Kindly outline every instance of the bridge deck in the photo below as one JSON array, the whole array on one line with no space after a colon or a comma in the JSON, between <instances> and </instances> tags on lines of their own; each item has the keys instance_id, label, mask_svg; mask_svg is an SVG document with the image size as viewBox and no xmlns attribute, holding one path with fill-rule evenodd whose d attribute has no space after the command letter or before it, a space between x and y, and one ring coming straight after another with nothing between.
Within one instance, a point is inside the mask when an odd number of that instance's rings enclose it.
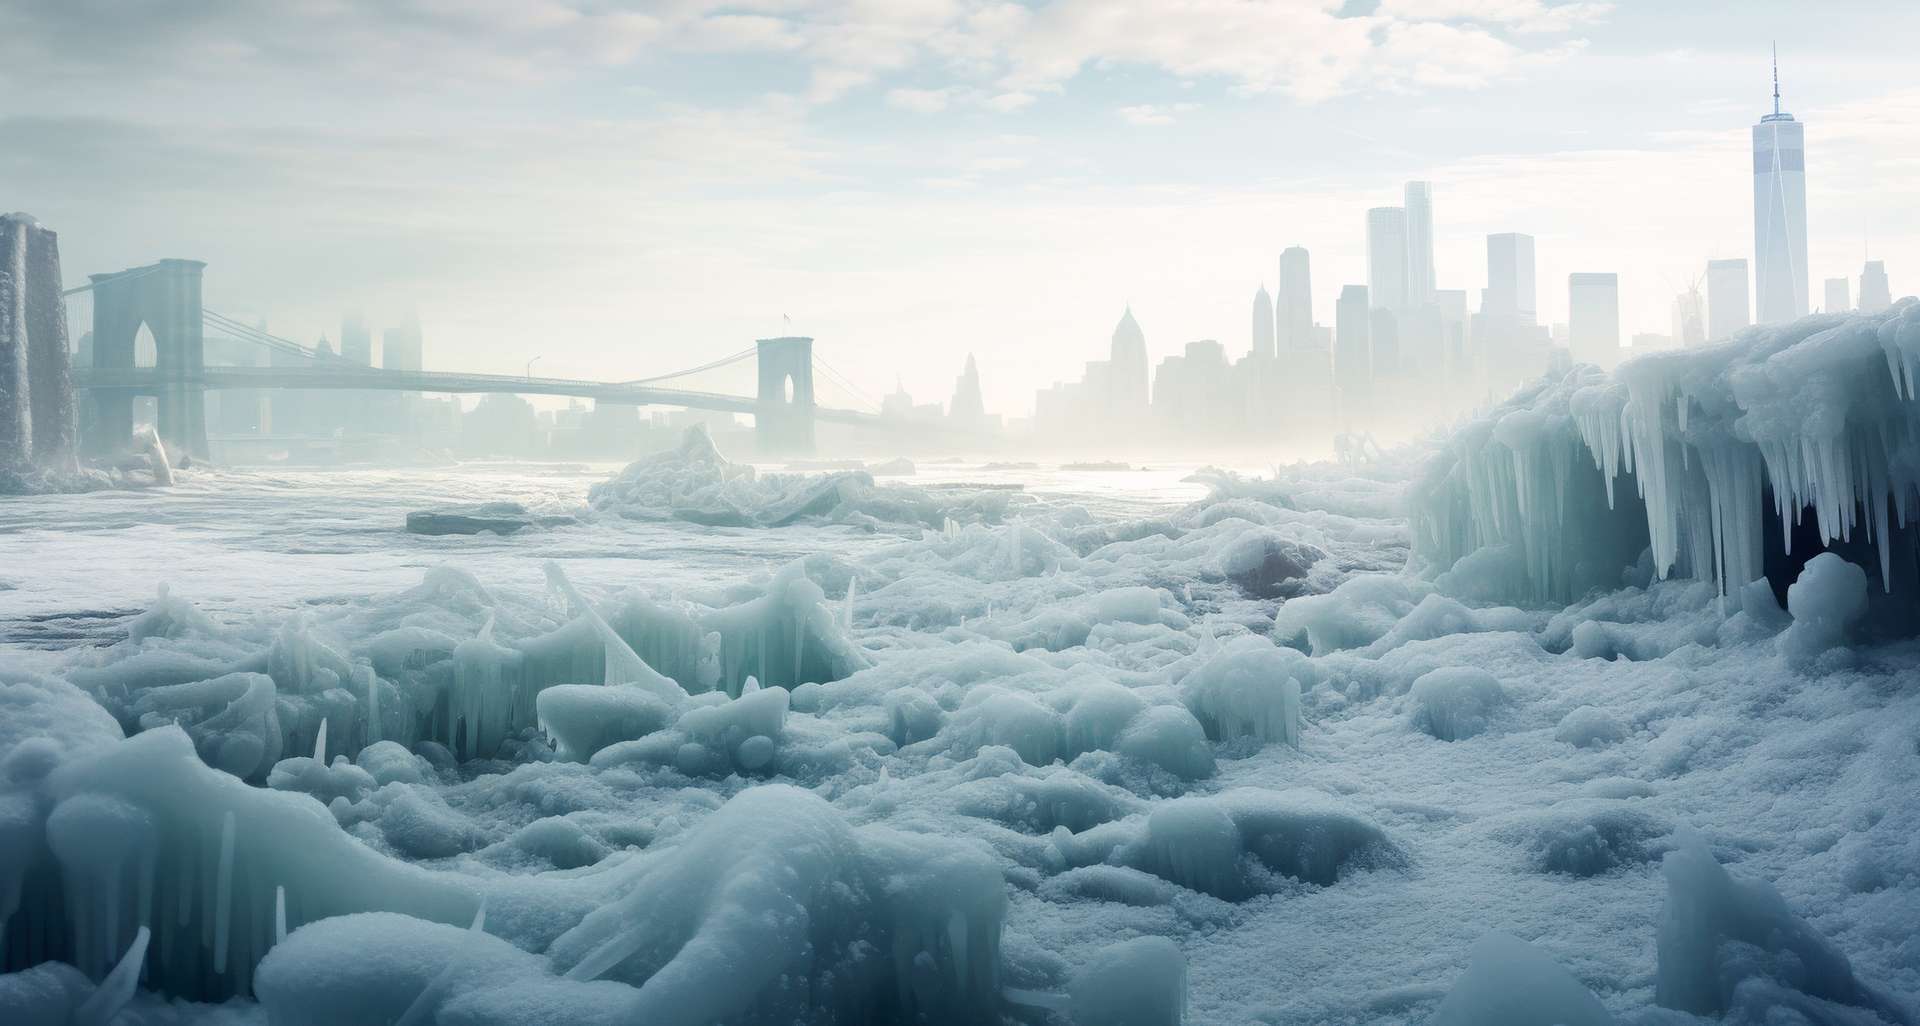
<instances>
[{"instance_id":1,"label":"bridge deck","mask_svg":"<svg viewBox=\"0 0 1920 1026\"><path fill-rule=\"evenodd\" d=\"M280 389L403 391L461 394L495 393L578 397L615 404L642 406L671 406L755 415L759 405L756 398L659 387L556 378L431 371L399 371L344 364L303 367L207 366L197 374L175 377L156 368L75 368L74 375L76 388L156 394L167 388L182 387L214 390ZM815 406L813 416L821 420L865 424L880 420L872 413Z\"/></svg>"}]
</instances>

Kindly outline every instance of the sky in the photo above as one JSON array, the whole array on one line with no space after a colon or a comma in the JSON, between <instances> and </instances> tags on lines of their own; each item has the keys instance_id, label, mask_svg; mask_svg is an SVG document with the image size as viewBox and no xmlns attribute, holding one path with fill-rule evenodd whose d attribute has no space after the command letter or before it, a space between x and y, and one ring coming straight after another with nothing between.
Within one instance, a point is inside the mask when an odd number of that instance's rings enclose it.
<instances>
[{"instance_id":1,"label":"sky","mask_svg":"<svg viewBox=\"0 0 1920 1026\"><path fill-rule=\"evenodd\" d=\"M1340 285L1364 282L1364 210L1398 203L1404 180L1432 180L1439 287L1484 288L1486 233L1518 230L1536 235L1541 319L1565 320L1568 272L1618 271L1624 333L1668 330L1671 299L1714 257L1752 256L1749 126L1770 108L1769 45L1779 40L1784 107L1806 123L1811 293L1818 304L1824 277L1858 276L1864 253L1886 261L1896 296L1920 285L1920 90L1910 71L1920 4L1549 0L763 0L759 2L572 0L29 0L0 6L0 208L28 211L59 232L68 279L172 256L207 260L206 305L304 341L336 336L343 312L361 310L378 326L418 312L429 369L544 374L620 381L695 365L776 334L812 334L818 355L872 398L901 384L920 401L946 401L969 352L977 356L990 411L1023 417L1037 388L1078 377L1131 304L1155 361L1200 338L1247 350L1253 291L1276 284L1278 253L1296 243L1312 252L1316 319L1328 324Z\"/></svg>"}]
</instances>

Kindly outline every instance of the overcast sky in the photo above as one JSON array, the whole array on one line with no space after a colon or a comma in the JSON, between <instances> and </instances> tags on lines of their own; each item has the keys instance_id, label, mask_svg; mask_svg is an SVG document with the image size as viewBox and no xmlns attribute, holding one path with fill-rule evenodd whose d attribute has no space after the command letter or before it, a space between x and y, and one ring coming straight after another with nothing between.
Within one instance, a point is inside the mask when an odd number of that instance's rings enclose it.
<instances>
[{"instance_id":1,"label":"overcast sky","mask_svg":"<svg viewBox=\"0 0 1920 1026\"><path fill-rule=\"evenodd\" d=\"M1667 330L1670 299L1713 256L1752 256L1749 125L1769 108L1768 42L1780 39L1785 107L1806 123L1812 279L1858 274L1864 249L1887 261L1897 295L1920 283L1920 88L1911 74L1920 3L1746 1L1742 4L1517 0L1167 0L764 0L760 3L458 0L28 0L0 5L0 208L28 210L60 232L67 278L178 256L208 260L206 304L303 340L336 336L342 311L364 309L378 325L418 310L430 368L544 374L625 379L699 363L787 329L816 336L821 356L875 395L901 380L921 400L946 400L968 352L978 355L990 410L1022 416L1038 386L1078 376L1131 302L1155 360L1200 337L1247 350L1251 298L1291 243L1312 251L1317 319L1328 323L1340 284L1364 281L1364 208L1397 203L1404 179L1433 180L1440 287L1483 288L1485 234L1521 230L1537 236L1542 316L1564 321L1569 271L1619 271L1625 331Z\"/></svg>"}]
</instances>

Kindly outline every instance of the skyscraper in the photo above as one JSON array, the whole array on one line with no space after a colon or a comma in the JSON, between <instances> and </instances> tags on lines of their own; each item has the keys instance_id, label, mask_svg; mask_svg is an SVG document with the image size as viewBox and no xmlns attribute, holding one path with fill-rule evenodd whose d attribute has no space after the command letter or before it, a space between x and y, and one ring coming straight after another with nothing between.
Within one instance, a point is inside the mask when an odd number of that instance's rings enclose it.
<instances>
[{"instance_id":1,"label":"skyscraper","mask_svg":"<svg viewBox=\"0 0 1920 1026\"><path fill-rule=\"evenodd\" d=\"M1822 311L1829 314L1849 312L1851 308L1850 283L1846 277L1825 279Z\"/></svg>"},{"instance_id":2,"label":"skyscraper","mask_svg":"<svg viewBox=\"0 0 1920 1026\"><path fill-rule=\"evenodd\" d=\"M1621 355L1617 273L1576 272L1569 275L1569 350L1573 360L1611 369Z\"/></svg>"},{"instance_id":3,"label":"skyscraper","mask_svg":"<svg viewBox=\"0 0 1920 1026\"><path fill-rule=\"evenodd\" d=\"M1270 360L1275 356L1275 319L1273 305L1263 284L1254 297L1252 313L1251 355L1257 359Z\"/></svg>"},{"instance_id":4,"label":"skyscraper","mask_svg":"<svg viewBox=\"0 0 1920 1026\"><path fill-rule=\"evenodd\" d=\"M1367 211L1367 250L1369 274L1368 291L1374 307L1400 314L1409 308L1408 214L1404 207L1377 207Z\"/></svg>"},{"instance_id":5,"label":"skyscraper","mask_svg":"<svg viewBox=\"0 0 1920 1026\"><path fill-rule=\"evenodd\" d=\"M1883 261L1866 261L1861 275L1859 291L1859 313L1878 313L1888 308L1892 302L1890 286Z\"/></svg>"},{"instance_id":6,"label":"skyscraper","mask_svg":"<svg viewBox=\"0 0 1920 1026\"><path fill-rule=\"evenodd\" d=\"M1404 201L1408 262L1408 306L1417 309L1434 300L1436 287L1431 182L1413 181L1404 185Z\"/></svg>"},{"instance_id":7,"label":"skyscraper","mask_svg":"<svg viewBox=\"0 0 1920 1026\"><path fill-rule=\"evenodd\" d=\"M1483 313L1511 321L1517 327L1530 328L1537 324L1536 305L1534 239L1529 235L1519 233L1501 233L1487 236L1488 284L1483 300Z\"/></svg>"},{"instance_id":8,"label":"skyscraper","mask_svg":"<svg viewBox=\"0 0 1920 1026\"><path fill-rule=\"evenodd\" d=\"M974 355L969 353L962 373L956 381L955 390L948 409L949 419L962 426L975 427L985 423L985 414L980 377Z\"/></svg>"},{"instance_id":9,"label":"skyscraper","mask_svg":"<svg viewBox=\"0 0 1920 1026\"><path fill-rule=\"evenodd\" d=\"M1803 125L1781 110L1776 58L1774 69L1774 110L1752 128L1754 183L1755 286L1758 324L1777 324L1805 316L1809 311Z\"/></svg>"},{"instance_id":10,"label":"skyscraper","mask_svg":"<svg viewBox=\"0 0 1920 1026\"><path fill-rule=\"evenodd\" d=\"M1147 411L1149 367L1144 335L1128 306L1112 334L1109 364L1110 393L1107 397L1107 411L1116 424L1139 426Z\"/></svg>"},{"instance_id":11,"label":"skyscraper","mask_svg":"<svg viewBox=\"0 0 1920 1026\"><path fill-rule=\"evenodd\" d=\"M371 333L363 317L356 313L344 316L341 323L339 356L362 366L372 366L372 344Z\"/></svg>"},{"instance_id":12,"label":"skyscraper","mask_svg":"<svg viewBox=\"0 0 1920 1026\"><path fill-rule=\"evenodd\" d=\"M1295 352L1316 347L1312 307L1309 255L1307 250L1297 245L1284 250L1280 257L1278 293L1276 302L1277 346L1281 352Z\"/></svg>"},{"instance_id":13,"label":"skyscraper","mask_svg":"<svg viewBox=\"0 0 1920 1026\"><path fill-rule=\"evenodd\" d=\"M382 337L381 365L384 369L417 372L423 370L423 336L418 318L410 313L399 326L385 330Z\"/></svg>"},{"instance_id":14,"label":"skyscraper","mask_svg":"<svg viewBox=\"0 0 1920 1026\"><path fill-rule=\"evenodd\" d=\"M1748 267L1746 259L1718 259L1707 263L1707 341L1714 342L1722 341L1751 324L1748 288Z\"/></svg>"}]
</instances>

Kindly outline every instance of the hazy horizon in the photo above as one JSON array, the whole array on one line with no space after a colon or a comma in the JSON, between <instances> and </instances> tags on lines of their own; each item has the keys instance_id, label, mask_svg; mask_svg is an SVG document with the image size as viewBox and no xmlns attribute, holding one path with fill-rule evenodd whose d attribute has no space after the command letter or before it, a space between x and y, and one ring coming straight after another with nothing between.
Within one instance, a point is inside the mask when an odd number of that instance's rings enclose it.
<instances>
[{"instance_id":1,"label":"hazy horizon","mask_svg":"<svg viewBox=\"0 0 1920 1026\"><path fill-rule=\"evenodd\" d=\"M1027 6L957 3L529 5L171 3L124 11L84 2L0 11L1 120L10 140L0 194L60 232L68 281L170 255L208 260L207 305L304 341L337 337L341 313L362 309L378 329L417 309L430 368L518 373L533 356L542 374L620 379L691 365L788 329L818 337L821 355L874 396L900 382L922 402L946 401L968 352L978 355L988 410L1015 417L1032 411L1034 389L1079 376L1130 303L1155 361L1202 337L1247 350L1249 302L1289 244L1312 251L1316 319L1328 324L1340 285L1364 280L1365 209L1398 202L1403 180L1434 182L1438 285L1477 292L1485 283L1484 235L1507 230L1536 235L1541 322L1565 321L1569 271L1619 271L1622 335L1666 330L1670 299L1712 256L1752 257L1749 125L1768 108L1768 43L1778 37L1785 107L1806 123L1811 280L1858 275L1864 252L1887 261L1897 296L1909 292L1920 249L1920 158L1910 143L1920 89L1903 84L1902 29L1920 28L1920 9L1839 3L1812 18L1784 3L1751 4L1736 18L1638 3L1439 0L1251 5L1202 0L1178 8L1060 1Z\"/></svg>"}]
</instances>

